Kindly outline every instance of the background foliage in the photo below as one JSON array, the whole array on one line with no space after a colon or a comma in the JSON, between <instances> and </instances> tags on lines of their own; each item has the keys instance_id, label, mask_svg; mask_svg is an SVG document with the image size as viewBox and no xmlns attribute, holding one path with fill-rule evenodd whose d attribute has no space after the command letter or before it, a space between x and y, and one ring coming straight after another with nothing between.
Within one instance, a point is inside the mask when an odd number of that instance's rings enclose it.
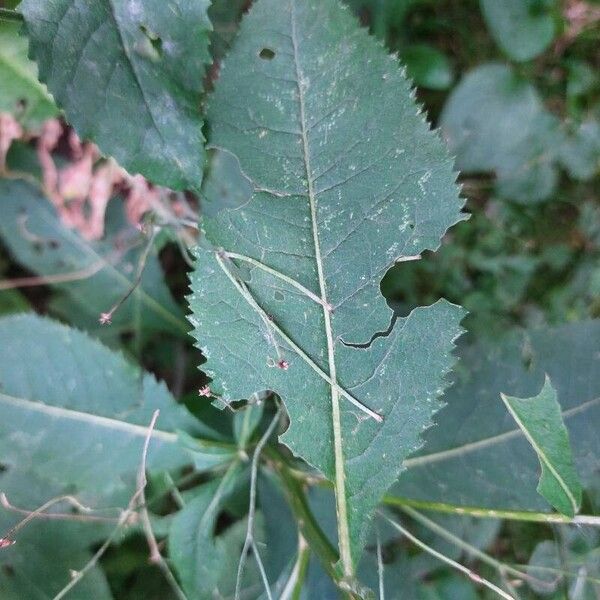
<instances>
[{"instance_id":1,"label":"background foliage","mask_svg":"<svg viewBox=\"0 0 600 600\"><path fill-rule=\"evenodd\" d=\"M0 340L1 423L0 488L14 506L32 510L54 496L74 492L89 507L127 506L144 435L154 407L162 407L149 461L148 508L160 548L188 598L234 597L239 556L247 528L252 450L273 419L273 402L252 402L241 412L218 411L206 397L207 376L195 368L203 359L186 332L188 252L196 234L189 221L242 203L251 193L231 154L208 149L202 175L204 106L250 1L174 2L183 18L161 13L166 3L144 3L144 29L136 26L135 2L111 17L109 1L97 2L90 14L78 12L63 34L86 58L79 64L52 48L38 1L28 0L21 5L40 75L65 113L60 112L38 79L18 23L0 22L0 113L11 116L20 129L9 136L8 121L0 121ZM581 513L599 515L600 333L600 3L588 0L350 0L346 2L364 26L406 65L418 97L455 157L469 219L452 228L438 251L389 269L381 291L399 316L443 298L467 308L456 373L423 448L405 462L406 470L384 500L388 514L437 551L497 583L515 598L590 600L600 594L600 535L597 528L544 521L554 501L537 493L541 459L519 431L499 396L535 398L548 374L573 448L567 469L575 469L582 486ZM298 542L298 518L305 518L301 533L326 556L337 540L332 492L308 468L270 445L257 482L259 504L253 528L275 598L280 596L296 567L302 574L302 598L336 598L340 594L314 551L310 556ZM39 519L20 531L16 545L0 550L0 595L8 599L53 598L102 544L122 512L98 512L107 522ZM357 573L362 584L390 599L492 598L494 593L423 552L382 519L371 534ZM178 598L161 564L150 563L142 525L139 521L119 530L109 549L67 598ZM242 582L244 598L264 597L258 563L251 552ZM70 420L83 399L88 412L109 421L108 433L95 419L74 429ZM120 466L100 461L105 447L137 447ZM0 514L0 527L7 530L21 517L5 507ZM93 141L133 174L123 173L86 142ZM50 422L39 421L39 401L56 408ZM95 45L107 49L110 60L95 62ZM149 186L136 172L175 190ZM13 316L31 310L63 323L32 316ZM189 45L182 49L168 43L182 38ZM53 3L58 12L78 2ZM309 514L327 536L312 530ZM64 62L63 70L51 69L52 60ZM112 59L123 72L109 72ZM73 125L85 142L74 139Z\"/></svg>"}]
</instances>

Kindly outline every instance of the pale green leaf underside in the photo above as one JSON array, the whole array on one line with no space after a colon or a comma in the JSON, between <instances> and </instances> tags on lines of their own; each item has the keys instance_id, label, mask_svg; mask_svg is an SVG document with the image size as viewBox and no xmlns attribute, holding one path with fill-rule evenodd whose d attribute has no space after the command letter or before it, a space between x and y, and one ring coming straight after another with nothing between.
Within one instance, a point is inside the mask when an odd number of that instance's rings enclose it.
<instances>
[{"instance_id":1,"label":"pale green leaf underside","mask_svg":"<svg viewBox=\"0 0 600 600\"><path fill-rule=\"evenodd\" d=\"M80 491L92 498L112 493L124 485L123 476L130 475L132 483L140 461L142 448L153 412L157 409L161 411L157 427L152 436L148 458L149 468L170 468L188 463L190 458L178 444L176 429L193 429L193 420L182 407L178 406L164 385L159 383L150 375L141 376L138 369L85 334L44 318L29 314L0 319L0 451L3 466L23 474L29 473L45 480Z\"/></svg>"},{"instance_id":2,"label":"pale green leaf underside","mask_svg":"<svg viewBox=\"0 0 600 600\"><path fill-rule=\"evenodd\" d=\"M547 376L539 394L534 397L523 399L502 395L502 399L510 413L537 454L541 467L541 472L538 488L539 493L558 510L568 516L574 516L580 508L582 490L574 464L568 434L561 413L556 392Z\"/></svg>"},{"instance_id":3,"label":"pale green leaf underside","mask_svg":"<svg viewBox=\"0 0 600 600\"><path fill-rule=\"evenodd\" d=\"M2 84L0 90L0 112L7 112L13 114L25 125L32 128L40 125L44 120L56 115L58 110L46 90L44 85L38 81L36 64L27 58L27 41L18 35L20 25L16 23L0 22L0 80Z\"/></svg>"},{"instance_id":4,"label":"pale green leaf underside","mask_svg":"<svg viewBox=\"0 0 600 600\"><path fill-rule=\"evenodd\" d=\"M292 423L281 440L336 483L340 549L346 572L360 552L369 518L381 497L400 472L402 460L421 445L420 434L429 424L453 360L451 352L463 311L443 301L391 323L392 314L379 290L380 279L395 260L436 248L446 229L462 218L450 160L437 137L432 134L413 101L410 85L394 59L358 25L349 12L333 0L259 0L244 21L209 105L210 143L236 157L253 191L245 204L225 209L204 223L208 240L221 249L199 248L190 301L195 334L208 359L205 368L214 379L213 390L227 400L247 397L258 390L272 389L284 399ZM383 424L371 417L375 412L383 416Z\"/></svg>"},{"instance_id":5,"label":"pale green leaf underside","mask_svg":"<svg viewBox=\"0 0 600 600\"><path fill-rule=\"evenodd\" d=\"M211 60L208 50L210 26L207 14L209 0L130 0L56 0L45 2L25 0L19 5L26 22L32 55L38 63L41 80L45 82L79 135L95 141L103 152L112 156L131 173L141 173L154 182L176 189L199 188L202 179L203 153L202 123L199 102L205 65Z\"/></svg>"}]
</instances>

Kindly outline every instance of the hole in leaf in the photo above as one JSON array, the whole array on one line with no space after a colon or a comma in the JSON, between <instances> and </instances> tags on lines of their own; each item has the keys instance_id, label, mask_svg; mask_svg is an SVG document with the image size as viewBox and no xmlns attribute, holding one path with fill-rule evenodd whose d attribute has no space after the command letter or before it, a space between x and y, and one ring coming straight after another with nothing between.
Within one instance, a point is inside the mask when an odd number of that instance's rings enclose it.
<instances>
[{"instance_id":1,"label":"hole in leaf","mask_svg":"<svg viewBox=\"0 0 600 600\"><path fill-rule=\"evenodd\" d=\"M143 33L143 37L137 40L134 46L135 52L141 56L153 62L155 62L161 59L163 54L163 43L161 37L143 25L140 25L139 29Z\"/></svg>"},{"instance_id":2,"label":"hole in leaf","mask_svg":"<svg viewBox=\"0 0 600 600\"><path fill-rule=\"evenodd\" d=\"M259 53L259 57L264 60L272 60L276 55L275 51L267 47L261 49Z\"/></svg>"}]
</instances>

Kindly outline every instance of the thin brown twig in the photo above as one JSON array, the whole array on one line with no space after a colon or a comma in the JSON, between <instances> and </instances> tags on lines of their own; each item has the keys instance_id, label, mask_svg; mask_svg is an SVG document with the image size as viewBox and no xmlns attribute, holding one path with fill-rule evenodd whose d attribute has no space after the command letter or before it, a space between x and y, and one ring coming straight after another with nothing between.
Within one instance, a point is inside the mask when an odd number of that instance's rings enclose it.
<instances>
[{"instance_id":1,"label":"thin brown twig","mask_svg":"<svg viewBox=\"0 0 600 600\"><path fill-rule=\"evenodd\" d=\"M107 265L105 260L99 260L85 268L65 273L17 278L0 281L0 291L20 288L71 282L86 279L94 275Z\"/></svg>"},{"instance_id":2,"label":"thin brown twig","mask_svg":"<svg viewBox=\"0 0 600 600\"><path fill-rule=\"evenodd\" d=\"M44 509L41 507L34 510L29 510L17 507L10 503L5 493L3 491L0 495L0 503L2 507L9 511L24 515L30 519L39 518L49 520L67 520L93 522L115 522L119 519L116 517L106 517L95 515L68 513L51 513L45 512L49 506ZM75 498L71 496L61 496L50 501L54 503L67 502L76 509L83 512L88 512L109 509L92 509L84 506ZM10 536L6 536L2 539L5 539ZM24 526L20 524L19 528Z\"/></svg>"},{"instance_id":3,"label":"thin brown twig","mask_svg":"<svg viewBox=\"0 0 600 600\"><path fill-rule=\"evenodd\" d=\"M88 512L92 510L80 503L75 497L68 495L64 495L51 499L33 511L29 511L25 517L5 534L0 540L0 548L7 547L15 543L14 537L17 532L39 516L47 514L44 512L53 506L62 502L67 502L76 507L83 512ZM3 506L13 508L3 492L0 496L0 500Z\"/></svg>"},{"instance_id":4,"label":"thin brown twig","mask_svg":"<svg viewBox=\"0 0 600 600\"><path fill-rule=\"evenodd\" d=\"M250 496L246 536L239 561L236 581L235 596L235 600L239 600L240 596L242 579L248 553L252 548L260 570L268 600L272 598L270 587L264 571L258 550L255 545L254 534L254 522L256 507L256 494L258 467L260 456L264 447L273 433L281 415L281 407L278 406L277 411L271 422L256 446L253 454L251 466Z\"/></svg>"},{"instance_id":5,"label":"thin brown twig","mask_svg":"<svg viewBox=\"0 0 600 600\"><path fill-rule=\"evenodd\" d=\"M139 513L141 520L143 529L150 552L149 561L158 567L161 571L170 585L173 591L179 600L187 600L187 596L183 592L160 551L159 546L153 531L146 502L145 491L147 483L145 464L142 463L138 472L137 481L137 489L140 490L139 497ZM158 416L158 411L156 411L154 416Z\"/></svg>"},{"instance_id":6,"label":"thin brown twig","mask_svg":"<svg viewBox=\"0 0 600 600\"><path fill-rule=\"evenodd\" d=\"M101 324L110 324L113 315L125 302L138 287L140 285L147 261L155 239L158 229L152 225L151 233L139 259L138 266L135 278L127 292L119 299L107 313L102 313L99 320Z\"/></svg>"},{"instance_id":7,"label":"thin brown twig","mask_svg":"<svg viewBox=\"0 0 600 600\"><path fill-rule=\"evenodd\" d=\"M60 600L66 596L98 562L115 539L121 529L130 519L135 514L144 490L137 487L127 506L119 518L117 524L111 533L102 545L83 568L76 573L68 584L54 596L53 600ZM140 470L145 473L149 446L151 437L160 411L156 410L153 415L144 442L140 466ZM144 487L145 485L145 476L144 478Z\"/></svg>"}]
</instances>

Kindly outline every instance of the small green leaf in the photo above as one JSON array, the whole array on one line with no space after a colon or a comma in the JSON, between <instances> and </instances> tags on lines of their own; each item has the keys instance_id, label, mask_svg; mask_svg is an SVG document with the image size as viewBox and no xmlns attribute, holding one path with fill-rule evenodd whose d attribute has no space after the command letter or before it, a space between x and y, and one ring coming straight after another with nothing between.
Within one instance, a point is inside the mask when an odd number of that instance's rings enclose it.
<instances>
[{"instance_id":1,"label":"small green leaf","mask_svg":"<svg viewBox=\"0 0 600 600\"><path fill-rule=\"evenodd\" d=\"M175 189L200 188L204 155L201 129L200 96L205 66L211 60L208 49L211 26L207 16L208 0L163 0L118 2L111 0L59 0L51 2L24 0L19 8L25 18L31 53L39 65L39 73L81 138L94 140L103 152L112 156L130 173L141 173L153 182Z\"/></svg>"},{"instance_id":2,"label":"small green leaf","mask_svg":"<svg viewBox=\"0 0 600 600\"><path fill-rule=\"evenodd\" d=\"M538 456L542 470L537 490L548 502L565 515L573 517L579 509L581 502L582 489L574 464L568 434L562 418L561 409L557 399L557 394L547 376L542 389L537 396L525 399L511 397L501 394L502 400Z\"/></svg>"},{"instance_id":3,"label":"small green leaf","mask_svg":"<svg viewBox=\"0 0 600 600\"><path fill-rule=\"evenodd\" d=\"M3 465L73 489L80 490L89 495L99 494L106 495L125 486L123 476L135 474L140 460L142 447L153 412L160 408L160 420L152 435L148 460L149 469L175 468L191 461L177 442L176 429L193 430L194 420L182 407L178 406L166 387L147 374L141 377L138 369L85 334L44 318L29 314L0 318L0 451Z\"/></svg>"},{"instance_id":4,"label":"small green leaf","mask_svg":"<svg viewBox=\"0 0 600 600\"><path fill-rule=\"evenodd\" d=\"M597 87L600 82L600 77L596 69L595 69L586 62L574 59L567 61L566 67L568 72L567 81L567 97L572 98L577 98L585 95Z\"/></svg>"},{"instance_id":5,"label":"small green leaf","mask_svg":"<svg viewBox=\"0 0 600 600\"><path fill-rule=\"evenodd\" d=\"M21 25L17 23L0 22L0 80L2 84L0 88L0 112L7 112L12 114L24 125L29 128L34 128L40 125L43 121L56 115L58 110L43 84L38 81L36 64L27 58L27 42L18 33Z\"/></svg>"},{"instance_id":6,"label":"small green leaf","mask_svg":"<svg viewBox=\"0 0 600 600\"><path fill-rule=\"evenodd\" d=\"M530 60L545 50L553 40L556 30L555 19L551 12L556 4L556 0L480 0L481 7L484 17L492 35L498 44L509 57L518 61Z\"/></svg>"},{"instance_id":7,"label":"small green leaf","mask_svg":"<svg viewBox=\"0 0 600 600\"><path fill-rule=\"evenodd\" d=\"M238 38L224 64L209 106L210 144L234 156L252 191L244 204L225 208L203 223L209 243L198 249L190 299L195 335L208 360L203 368L213 378L212 391L226 401L246 398L261 390L273 390L284 400L291 422L281 441L336 483L339 518L339 544L345 575L350 575L362 548L370 518L384 492L399 474L403 459L421 445L420 433L430 425L446 374L454 362L451 354L464 311L444 301L413 311L408 317L395 319L379 289L382 277L393 263L436 248L447 228L463 218L450 158L417 109L410 86L396 60L362 29L347 9L334 0L258 0L242 22Z\"/></svg>"},{"instance_id":8,"label":"small green leaf","mask_svg":"<svg viewBox=\"0 0 600 600\"><path fill-rule=\"evenodd\" d=\"M402 50L400 57L406 66L409 75L417 86L423 87L436 90L444 90L449 88L453 80L453 75L451 67L448 60L444 54L435 48L431 46L423 44L409 46Z\"/></svg>"}]
</instances>

